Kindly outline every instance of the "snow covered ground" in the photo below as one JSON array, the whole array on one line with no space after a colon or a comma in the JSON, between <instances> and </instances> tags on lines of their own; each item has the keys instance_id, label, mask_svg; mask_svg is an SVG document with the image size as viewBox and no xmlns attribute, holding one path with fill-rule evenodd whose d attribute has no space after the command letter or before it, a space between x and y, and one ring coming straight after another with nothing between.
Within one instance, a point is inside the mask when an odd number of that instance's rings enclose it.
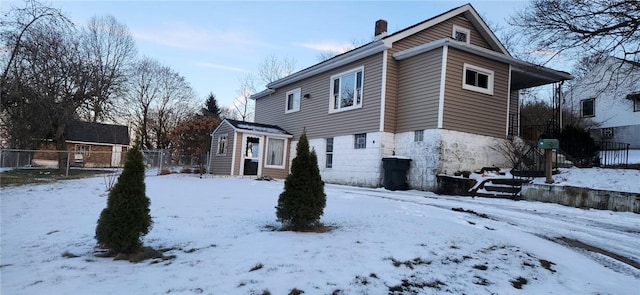
<instances>
[{"instance_id":1,"label":"snow covered ground","mask_svg":"<svg viewBox=\"0 0 640 295\"><path fill-rule=\"evenodd\" d=\"M284 182L231 178L199 178L193 175L172 175L146 177L154 225L144 242L155 248L173 248L164 255L175 255L174 259L132 263L93 256L95 224L99 214L106 204L104 179L100 177L38 185L4 188L0 190L1 221L0 294L287 294L295 288L309 294L464 294L636 294L640 286L640 258L640 215L634 213L576 209L553 204L509 200L442 196L420 191L393 192L385 190L326 185L327 205L322 221L336 228L328 233L301 233L273 231L277 199ZM568 246L558 238L575 240L606 250L628 259L626 263L608 256ZM71 258L62 257L64 252L78 256Z\"/></svg>"}]
</instances>

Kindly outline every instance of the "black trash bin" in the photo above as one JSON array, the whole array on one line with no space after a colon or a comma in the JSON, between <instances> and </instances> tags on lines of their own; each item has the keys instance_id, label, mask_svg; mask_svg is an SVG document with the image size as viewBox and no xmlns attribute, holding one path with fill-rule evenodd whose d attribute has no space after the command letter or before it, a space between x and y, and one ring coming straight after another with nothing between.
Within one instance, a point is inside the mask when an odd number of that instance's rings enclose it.
<instances>
[{"instance_id":1,"label":"black trash bin","mask_svg":"<svg viewBox=\"0 0 640 295\"><path fill-rule=\"evenodd\" d=\"M407 158L397 157L382 157L384 172L383 185L385 189L392 190L408 190L409 186L407 182L407 178L406 176L410 166L411 159Z\"/></svg>"}]
</instances>

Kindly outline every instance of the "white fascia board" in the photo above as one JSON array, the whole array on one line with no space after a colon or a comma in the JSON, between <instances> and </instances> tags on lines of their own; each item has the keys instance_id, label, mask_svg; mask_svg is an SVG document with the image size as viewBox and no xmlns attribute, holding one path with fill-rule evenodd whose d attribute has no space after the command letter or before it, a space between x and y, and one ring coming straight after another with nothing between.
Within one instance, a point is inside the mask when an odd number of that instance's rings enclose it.
<instances>
[{"instance_id":1,"label":"white fascia board","mask_svg":"<svg viewBox=\"0 0 640 295\"><path fill-rule=\"evenodd\" d=\"M429 20L423 23L408 29L399 33L393 34L383 39L389 43L393 43L417 33L423 30L443 22L455 16L468 11L472 9L471 4L466 4L446 13Z\"/></svg>"},{"instance_id":2,"label":"white fascia board","mask_svg":"<svg viewBox=\"0 0 640 295\"><path fill-rule=\"evenodd\" d=\"M294 135L288 134L281 134L264 132L256 131L248 129L245 129L239 128L235 130L244 134L256 135L261 136L266 136L276 138L292 138L293 136Z\"/></svg>"},{"instance_id":3,"label":"white fascia board","mask_svg":"<svg viewBox=\"0 0 640 295\"><path fill-rule=\"evenodd\" d=\"M275 90L271 89L266 89L258 93L254 94L249 97L249 99L255 100L269 95L275 92Z\"/></svg>"},{"instance_id":4,"label":"white fascia board","mask_svg":"<svg viewBox=\"0 0 640 295\"><path fill-rule=\"evenodd\" d=\"M442 50L441 71L439 95L438 111L438 115L437 128L442 130L443 126L444 104L445 94L446 78L446 74L448 54L448 46L443 46Z\"/></svg>"},{"instance_id":5,"label":"white fascia board","mask_svg":"<svg viewBox=\"0 0 640 295\"><path fill-rule=\"evenodd\" d=\"M347 64L361 59L383 51L391 47L381 40L379 40L352 51L336 58L323 63L321 63L278 80L268 84L266 88L274 89L311 77Z\"/></svg>"},{"instance_id":6,"label":"white fascia board","mask_svg":"<svg viewBox=\"0 0 640 295\"><path fill-rule=\"evenodd\" d=\"M90 142L78 141L70 140L66 140L67 143L77 144L90 145L109 146L128 146L123 144L106 143Z\"/></svg>"},{"instance_id":7,"label":"white fascia board","mask_svg":"<svg viewBox=\"0 0 640 295\"><path fill-rule=\"evenodd\" d=\"M511 55L508 51L503 45L497 38L493 32L487 25L484 21L478 14L476 10L471 7L467 12L473 16L469 19L473 24L481 27L482 29L479 33L485 37L488 37L495 44L502 53L511 57Z\"/></svg>"}]
</instances>

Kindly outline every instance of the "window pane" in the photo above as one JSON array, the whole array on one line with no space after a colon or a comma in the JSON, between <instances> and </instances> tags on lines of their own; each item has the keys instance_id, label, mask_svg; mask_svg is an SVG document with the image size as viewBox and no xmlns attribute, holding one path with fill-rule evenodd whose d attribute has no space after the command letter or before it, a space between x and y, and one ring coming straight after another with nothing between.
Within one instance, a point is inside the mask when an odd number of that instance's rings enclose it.
<instances>
[{"instance_id":1,"label":"window pane","mask_svg":"<svg viewBox=\"0 0 640 295\"><path fill-rule=\"evenodd\" d=\"M362 88L362 71L358 71L360 72L357 72L356 83L356 94L355 94L357 98L356 101L356 105L360 105L361 104Z\"/></svg>"},{"instance_id":2,"label":"window pane","mask_svg":"<svg viewBox=\"0 0 640 295\"><path fill-rule=\"evenodd\" d=\"M332 168L332 164L333 154L327 154L326 157L326 168Z\"/></svg>"},{"instance_id":3,"label":"window pane","mask_svg":"<svg viewBox=\"0 0 640 295\"><path fill-rule=\"evenodd\" d=\"M456 31L455 34L455 40L465 42L467 41L467 35L465 33L458 31Z\"/></svg>"},{"instance_id":4,"label":"window pane","mask_svg":"<svg viewBox=\"0 0 640 295\"><path fill-rule=\"evenodd\" d=\"M477 84L476 86L483 88L488 88L488 76L480 73L478 73L477 76Z\"/></svg>"},{"instance_id":5,"label":"window pane","mask_svg":"<svg viewBox=\"0 0 640 295\"><path fill-rule=\"evenodd\" d=\"M636 98L635 100L634 98L634 112L636 111L640 111L640 98Z\"/></svg>"},{"instance_id":6,"label":"window pane","mask_svg":"<svg viewBox=\"0 0 640 295\"><path fill-rule=\"evenodd\" d=\"M293 103L294 98L294 94L289 94L287 98L287 110L291 110L294 109L294 105L293 107L294 101Z\"/></svg>"},{"instance_id":7,"label":"window pane","mask_svg":"<svg viewBox=\"0 0 640 295\"><path fill-rule=\"evenodd\" d=\"M268 143L267 152L267 165L279 166L283 166L284 152L284 140L280 139L269 139Z\"/></svg>"},{"instance_id":8,"label":"window pane","mask_svg":"<svg viewBox=\"0 0 640 295\"><path fill-rule=\"evenodd\" d=\"M466 72L466 78L465 83L468 85L476 86L476 72L472 70L467 69Z\"/></svg>"},{"instance_id":9,"label":"window pane","mask_svg":"<svg viewBox=\"0 0 640 295\"><path fill-rule=\"evenodd\" d=\"M594 116L594 100L592 99L582 100L582 116Z\"/></svg>"},{"instance_id":10,"label":"window pane","mask_svg":"<svg viewBox=\"0 0 640 295\"><path fill-rule=\"evenodd\" d=\"M332 152L333 152L333 138L327 138L326 141L326 149L327 153Z\"/></svg>"},{"instance_id":11,"label":"window pane","mask_svg":"<svg viewBox=\"0 0 640 295\"><path fill-rule=\"evenodd\" d=\"M355 137L355 141L354 148L357 149L362 149L366 148L366 133L361 133L363 134L357 134L353 137Z\"/></svg>"},{"instance_id":12,"label":"window pane","mask_svg":"<svg viewBox=\"0 0 640 295\"><path fill-rule=\"evenodd\" d=\"M351 73L341 77L340 80L340 107L346 107L353 106L354 102L355 84L355 74Z\"/></svg>"},{"instance_id":13,"label":"window pane","mask_svg":"<svg viewBox=\"0 0 640 295\"><path fill-rule=\"evenodd\" d=\"M423 141L423 132L425 131L421 130L416 130L414 133L414 140L415 142L419 142Z\"/></svg>"}]
</instances>

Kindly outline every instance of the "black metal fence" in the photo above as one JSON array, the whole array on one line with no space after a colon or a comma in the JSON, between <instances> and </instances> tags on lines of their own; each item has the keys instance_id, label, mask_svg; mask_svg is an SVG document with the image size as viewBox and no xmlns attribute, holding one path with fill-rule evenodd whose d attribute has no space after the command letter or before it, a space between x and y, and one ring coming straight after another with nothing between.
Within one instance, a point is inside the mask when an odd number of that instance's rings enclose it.
<instances>
[{"instance_id":1,"label":"black metal fence","mask_svg":"<svg viewBox=\"0 0 640 295\"><path fill-rule=\"evenodd\" d=\"M600 166L606 167L617 166L625 166L629 165L629 152L630 144L618 142L596 141L595 143L596 147L599 152L599 156Z\"/></svg>"}]
</instances>

